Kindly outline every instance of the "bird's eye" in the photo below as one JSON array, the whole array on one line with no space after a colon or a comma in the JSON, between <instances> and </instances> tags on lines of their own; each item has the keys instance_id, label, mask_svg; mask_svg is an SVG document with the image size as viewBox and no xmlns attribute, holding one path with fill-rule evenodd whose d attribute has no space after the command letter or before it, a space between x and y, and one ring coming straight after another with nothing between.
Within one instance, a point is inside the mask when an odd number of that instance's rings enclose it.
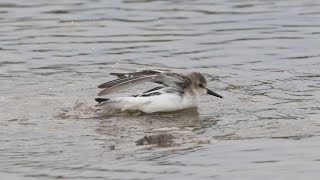
<instances>
[{"instance_id":1,"label":"bird's eye","mask_svg":"<svg viewBox=\"0 0 320 180\"><path fill-rule=\"evenodd\" d=\"M199 84L199 87L204 88L203 84Z\"/></svg>"}]
</instances>

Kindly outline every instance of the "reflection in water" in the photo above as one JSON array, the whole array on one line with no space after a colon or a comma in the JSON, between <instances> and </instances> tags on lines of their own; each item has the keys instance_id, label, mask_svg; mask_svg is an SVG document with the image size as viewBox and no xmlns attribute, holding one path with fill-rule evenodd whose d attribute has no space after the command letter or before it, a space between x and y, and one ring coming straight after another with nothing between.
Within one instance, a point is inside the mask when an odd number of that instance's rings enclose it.
<instances>
[{"instance_id":1,"label":"reflection in water","mask_svg":"<svg viewBox=\"0 0 320 180\"><path fill-rule=\"evenodd\" d=\"M97 127L96 132L109 138L105 142L105 146L115 145L116 146L121 146L115 148L123 148L127 149L129 147L121 147L122 145L118 143L122 141L118 139L129 138L130 140L126 142L126 146L129 144L134 147L133 143L143 138L145 134L152 136L162 134L166 134L174 137L175 141L175 146L180 146L186 143L197 143L201 141L201 138L197 140L198 136L197 134L204 130L204 129L214 125L216 123L216 119L212 119L212 117L201 116L198 112L196 108L187 109L175 112L166 113L144 114L138 114L140 115L132 114L127 114L121 113L117 115L116 114L102 115L94 118L99 119L99 124Z\"/></svg>"},{"instance_id":2,"label":"reflection in water","mask_svg":"<svg viewBox=\"0 0 320 180\"><path fill-rule=\"evenodd\" d=\"M319 142L320 73L319 52L319 1L286 1L237 1L221 0L213 2L207 0L185 1L157 1L141 0L119 1L93 1L85 0L45 2L12 0L8 3L0 3L0 82L1 86L0 103L0 175L9 179L29 178L34 179L70 178L79 179L133 179L178 178L205 179L220 178L229 179L239 175L256 179L276 174L283 179L314 179L318 178ZM142 70L146 68L165 68L184 73L196 70L206 75L209 88L223 95L224 99L218 101L210 97L202 96L199 110L191 109L179 112L152 114L122 113L109 115L96 113L94 106L98 83L110 80L109 72ZM136 140L155 135L173 135L170 146L162 147L151 145L136 146ZM148 89L150 84L145 87L136 87L120 93L130 94Z\"/></svg>"}]
</instances>

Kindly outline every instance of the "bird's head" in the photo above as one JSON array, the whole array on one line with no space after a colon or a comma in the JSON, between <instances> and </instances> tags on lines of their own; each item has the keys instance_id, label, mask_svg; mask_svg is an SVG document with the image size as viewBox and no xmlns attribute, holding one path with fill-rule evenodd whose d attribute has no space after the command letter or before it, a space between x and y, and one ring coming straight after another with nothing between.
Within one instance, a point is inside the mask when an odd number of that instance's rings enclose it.
<instances>
[{"instance_id":1,"label":"bird's head","mask_svg":"<svg viewBox=\"0 0 320 180\"><path fill-rule=\"evenodd\" d=\"M189 79L190 77L191 83L192 88L197 95L202 95L206 94L214 96L221 98L222 98L222 96L218 94L207 88L207 82L204 76L200 73L196 72L193 72L188 75Z\"/></svg>"}]
</instances>

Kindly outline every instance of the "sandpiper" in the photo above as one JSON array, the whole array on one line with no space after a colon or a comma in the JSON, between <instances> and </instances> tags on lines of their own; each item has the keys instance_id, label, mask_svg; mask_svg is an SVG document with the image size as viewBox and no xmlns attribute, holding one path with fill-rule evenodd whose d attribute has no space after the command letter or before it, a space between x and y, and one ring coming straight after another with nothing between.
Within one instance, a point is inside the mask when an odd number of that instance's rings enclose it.
<instances>
[{"instance_id":1,"label":"sandpiper","mask_svg":"<svg viewBox=\"0 0 320 180\"><path fill-rule=\"evenodd\" d=\"M207 94L222 98L222 96L207 88L207 83L205 78L200 72L195 72L185 75L167 70L143 70L138 72L128 73L109 73L119 78L99 85L98 88L104 89L97 95L101 96L125 89L140 84L147 82L151 82L162 85L137 95L133 95L128 97L118 97L109 99L107 98L98 98L94 99L99 103L96 105L105 111L121 110L119 111L134 110L141 111L146 113L161 112L170 112L198 106L198 98L202 95Z\"/></svg>"}]
</instances>

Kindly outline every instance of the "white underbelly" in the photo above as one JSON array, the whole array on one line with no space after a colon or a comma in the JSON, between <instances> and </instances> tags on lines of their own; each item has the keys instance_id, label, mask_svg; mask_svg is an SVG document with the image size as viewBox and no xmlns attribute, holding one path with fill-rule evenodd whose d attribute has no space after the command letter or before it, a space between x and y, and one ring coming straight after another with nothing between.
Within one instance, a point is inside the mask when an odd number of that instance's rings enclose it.
<instances>
[{"instance_id":1,"label":"white underbelly","mask_svg":"<svg viewBox=\"0 0 320 180\"><path fill-rule=\"evenodd\" d=\"M100 105L103 109L107 111L112 110L118 110L122 111L129 110L137 110L142 111L146 113L161 112L168 112L175 111L197 106L197 100L193 98L189 97L183 97L176 94L165 94L163 95L154 96L146 97L122 97L111 99L108 101Z\"/></svg>"},{"instance_id":2,"label":"white underbelly","mask_svg":"<svg viewBox=\"0 0 320 180\"><path fill-rule=\"evenodd\" d=\"M149 103L144 104L139 110L140 110L147 113L158 112L168 112L180 110L188 108L197 106L197 102L192 99L187 99L182 97L178 95L172 94L174 95L165 95L155 96L151 99L150 99Z\"/></svg>"}]
</instances>

